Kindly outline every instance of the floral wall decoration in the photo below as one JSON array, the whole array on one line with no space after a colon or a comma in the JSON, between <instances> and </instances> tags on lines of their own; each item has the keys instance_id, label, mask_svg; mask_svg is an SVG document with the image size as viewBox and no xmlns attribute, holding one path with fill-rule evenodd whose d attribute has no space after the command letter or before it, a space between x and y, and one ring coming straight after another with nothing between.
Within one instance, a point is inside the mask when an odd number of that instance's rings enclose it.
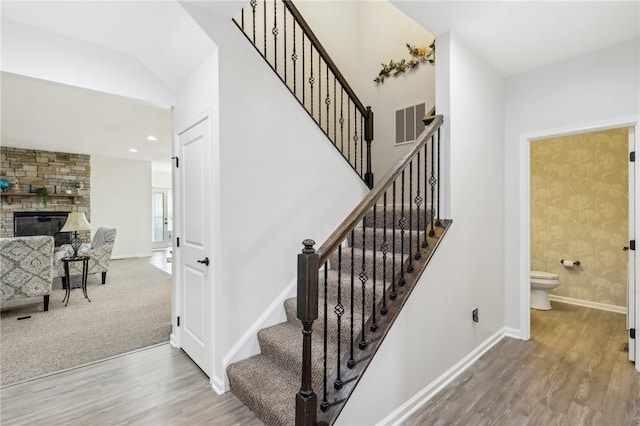
<instances>
[{"instance_id":1,"label":"floral wall decoration","mask_svg":"<svg viewBox=\"0 0 640 426\"><path fill-rule=\"evenodd\" d=\"M407 43L406 46L412 58L408 60L403 58L398 62L392 60L387 64L383 63L381 64L382 68L374 81L377 84L383 83L385 79L390 76L395 76L404 72L409 69L413 69L420 64L427 63L433 64L435 61L435 39L429 47L418 47L412 46Z\"/></svg>"}]
</instances>

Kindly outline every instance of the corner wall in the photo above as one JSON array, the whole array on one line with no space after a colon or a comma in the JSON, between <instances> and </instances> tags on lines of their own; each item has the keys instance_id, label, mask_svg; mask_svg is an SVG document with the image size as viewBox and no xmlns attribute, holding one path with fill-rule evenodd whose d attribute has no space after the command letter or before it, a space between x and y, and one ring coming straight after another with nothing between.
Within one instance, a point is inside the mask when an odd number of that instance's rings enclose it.
<instances>
[{"instance_id":1,"label":"corner wall","mask_svg":"<svg viewBox=\"0 0 640 426\"><path fill-rule=\"evenodd\" d=\"M446 124L443 141L450 149L451 216L453 223L404 308L335 424L350 425L395 424L420 403L426 389L449 369L502 331L504 326L503 229L504 178L503 174L504 80L500 75L476 57L452 35L445 35L437 39L438 49L436 99ZM472 323L471 311L479 307L479 323Z\"/></svg>"},{"instance_id":2,"label":"corner wall","mask_svg":"<svg viewBox=\"0 0 640 426\"><path fill-rule=\"evenodd\" d=\"M116 228L117 232L116 240L112 253L112 259L151 256L151 231L152 227L151 212L151 162L123 159L92 155L91 160L91 179L92 197L91 216L92 234L101 226Z\"/></svg>"}]
</instances>

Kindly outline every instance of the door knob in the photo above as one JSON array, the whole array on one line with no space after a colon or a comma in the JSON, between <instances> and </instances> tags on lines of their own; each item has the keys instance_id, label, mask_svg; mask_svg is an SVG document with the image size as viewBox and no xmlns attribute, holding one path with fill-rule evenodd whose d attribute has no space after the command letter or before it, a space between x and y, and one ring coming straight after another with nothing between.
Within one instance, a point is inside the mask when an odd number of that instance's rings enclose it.
<instances>
[{"instance_id":1,"label":"door knob","mask_svg":"<svg viewBox=\"0 0 640 426\"><path fill-rule=\"evenodd\" d=\"M627 247L626 245L624 248L623 246L623 251L628 251L629 249L628 245Z\"/></svg>"},{"instance_id":2,"label":"door knob","mask_svg":"<svg viewBox=\"0 0 640 426\"><path fill-rule=\"evenodd\" d=\"M203 258L205 259L197 260L197 263L203 264L207 266L208 266L210 262L208 257Z\"/></svg>"}]
</instances>

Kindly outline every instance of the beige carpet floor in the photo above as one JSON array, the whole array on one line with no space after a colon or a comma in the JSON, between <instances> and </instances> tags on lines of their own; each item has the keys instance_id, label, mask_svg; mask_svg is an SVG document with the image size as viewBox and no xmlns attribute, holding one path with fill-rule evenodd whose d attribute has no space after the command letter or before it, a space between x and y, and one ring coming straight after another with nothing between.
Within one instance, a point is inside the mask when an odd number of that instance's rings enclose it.
<instances>
[{"instance_id":1,"label":"beige carpet floor","mask_svg":"<svg viewBox=\"0 0 640 426\"><path fill-rule=\"evenodd\" d=\"M49 311L44 313L42 298L3 302L0 320L0 385L6 385L96 361L159 343L168 341L171 333L171 275L151 265L149 257L134 259L112 260L105 285L101 285L100 274L89 276L87 287L90 303L85 299L80 288L73 289L68 307L61 302L65 294L59 279L54 280L54 289L50 297ZM30 318L17 319L26 316Z\"/></svg>"}]
</instances>

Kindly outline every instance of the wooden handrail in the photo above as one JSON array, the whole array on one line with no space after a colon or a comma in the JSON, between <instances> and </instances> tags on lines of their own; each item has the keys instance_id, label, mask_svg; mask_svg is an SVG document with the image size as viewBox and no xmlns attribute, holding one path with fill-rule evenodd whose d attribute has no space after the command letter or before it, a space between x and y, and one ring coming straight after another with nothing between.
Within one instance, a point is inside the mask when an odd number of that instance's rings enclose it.
<instances>
[{"instance_id":1,"label":"wooden handrail","mask_svg":"<svg viewBox=\"0 0 640 426\"><path fill-rule=\"evenodd\" d=\"M367 118L369 114L367 109L357 96L327 52L311 29L309 25L295 6L291 0L282 0L284 4L298 22L300 26L304 31L307 36L327 65L353 101L355 105L363 116Z\"/></svg>"},{"instance_id":2,"label":"wooden handrail","mask_svg":"<svg viewBox=\"0 0 640 426\"><path fill-rule=\"evenodd\" d=\"M439 128L443 121L442 115L436 115L431 122L419 137L419 141L413 149L406 155L395 163L390 170L377 185L375 185L372 189L350 214L328 238L316 252L319 257L319 264L322 265L329 257L348 236L352 229L354 229L370 209L380 198L393 182L402 172L402 171L435 133Z\"/></svg>"}]
</instances>

